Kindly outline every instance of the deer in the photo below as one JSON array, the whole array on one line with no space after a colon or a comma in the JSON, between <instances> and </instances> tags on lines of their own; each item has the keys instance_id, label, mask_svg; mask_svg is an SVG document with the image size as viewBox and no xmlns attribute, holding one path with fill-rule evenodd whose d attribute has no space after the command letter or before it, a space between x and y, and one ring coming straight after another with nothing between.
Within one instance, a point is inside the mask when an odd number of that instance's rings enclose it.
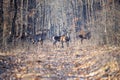
<instances>
[{"instance_id":1,"label":"deer","mask_svg":"<svg viewBox=\"0 0 120 80\"><path fill-rule=\"evenodd\" d=\"M49 31L44 30L46 31L42 31L41 33L36 34L31 37L31 42L32 40L33 44L37 44L39 41L40 43L43 47L44 40L46 40L47 32Z\"/></svg>"},{"instance_id":2,"label":"deer","mask_svg":"<svg viewBox=\"0 0 120 80\"><path fill-rule=\"evenodd\" d=\"M85 32L82 28L78 34L78 36L81 40L82 45L83 43L84 38L85 39L89 40L91 37L91 32L89 31Z\"/></svg>"},{"instance_id":3,"label":"deer","mask_svg":"<svg viewBox=\"0 0 120 80\"><path fill-rule=\"evenodd\" d=\"M68 44L67 45L67 47L69 47L70 37L71 36L67 36L71 34L67 33L59 36L53 36L53 42L54 40L53 45L56 45L57 42L61 42L62 46L63 49L64 47L64 43Z\"/></svg>"}]
</instances>

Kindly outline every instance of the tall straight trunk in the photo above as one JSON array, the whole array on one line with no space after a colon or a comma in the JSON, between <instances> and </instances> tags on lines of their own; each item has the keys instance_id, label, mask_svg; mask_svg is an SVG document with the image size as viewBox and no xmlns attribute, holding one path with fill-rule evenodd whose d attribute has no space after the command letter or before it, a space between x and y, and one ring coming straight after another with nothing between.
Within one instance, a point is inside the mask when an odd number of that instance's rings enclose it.
<instances>
[{"instance_id":1,"label":"tall straight trunk","mask_svg":"<svg viewBox=\"0 0 120 80\"><path fill-rule=\"evenodd\" d=\"M21 0L20 11L20 25L21 23L20 28L21 26L20 31L20 37L23 36L23 0Z\"/></svg>"},{"instance_id":2,"label":"tall straight trunk","mask_svg":"<svg viewBox=\"0 0 120 80\"><path fill-rule=\"evenodd\" d=\"M25 18L25 26L26 24L25 30L26 32L28 25L28 13L27 15L28 11L28 0L26 0L26 4L25 13L26 13Z\"/></svg>"},{"instance_id":3,"label":"tall straight trunk","mask_svg":"<svg viewBox=\"0 0 120 80\"><path fill-rule=\"evenodd\" d=\"M17 8L18 8L17 4L17 0L14 0L14 16L12 20L11 35L11 39L13 39L10 41L14 41L14 40L16 33L16 24L15 24L17 16Z\"/></svg>"},{"instance_id":4,"label":"tall straight trunk","mask_svg":"<svg viewBox=\"0 0 120 80\"><path fill-rule=\"evenodd\" d=\"M0 46L2 46L3 39L2 35L3 37L3 19L4 21L3 12L3 0L0 0L0 17L1 15L0 20Z\"/></svg>"},{"instance_id":5,"label":"tall straight trunk","mask_svg":"<svg viewBox=\"0 0 120 80\"><path fill-rule=\"evenodd\" d=\"M43 14L43 30L45 26L45 16L46 18L45 11L45 5L46 1L44 0L43 6L44 4L43 9L44 7Z\"/></svg>"},{"instance_id":6,"label":"tall straight trunk","mask_svg":"<svg viewBox=\"0 0 120 80\"><path fill-rule=\"evenodd\" d=\"M107 9L106 5L106 1L103 1L103 13L105 14L104 17L105 23L104 27L105 25L104 29L105 35L105 41L106 39L105 44L108 44L108 38L107 25L107 14L106 7Z\"/></svg>"},{"instance_id":7,"label":"tall straight trunk","mask_svg":"<svg viewBox=\"0 0 120 80\"><path fill-rule=\"evenodd\" d=\"M88 26L90 26L89 15L89 8L88 1L86 1L86 11L87 15L86 13L87 17Z\"/></svg>"},{"instance_id":8,"label":"tall straight trunk","mask_svg":"<svg viewBox=\"0 0 120 80\"><path fill-rule=\"evenodd\" d=\"M75 21L74 23L75 15L75 9L74 5L73 0L70 1L72 7L72 11L73 17L72 15L73 20L72 24L74 28L72 28L74 29L74 32L73 34L76 36L76 33L75 29ZM76 38L74 36L73 41L74 43Z\"/></svg>"},{"instance_id":9,"label":"tall straight trunk","mask_svg":"<svg viewBox=\"0 0 120 80\"><path fill-rule=\"evenodd\" d=\"M7 23L6 20L4 20L3 25L3 42L2 40L3 44L3 48L5 52L7 44L6 41L7 43L6 31L7 25L6 27ZM4 13L5 13L5 12L4 11ZM4 14L4 16L5 16L5 15Z\"/></svg>"},{"instance_id":10,"label":"tall straight trunk","mask_svg":"<svg viewBox=\"0 0 120 80\"><path fill-rule=\"evenodd\" d=\"M84 8L85 1L82 1L82 9L81 7L82 11L81 9L82 13L82 20L85 20L84 19L84 15L86 15L82 12L84 12L83 6ZM85 21L82 21L82 24L83 26L80 27L83 27L84 26L84 23L83 22Z\"/></svg>"},{"instance_id":11,"label":"tall straight trunk","mask_svg":"<svg viewBox=\"0 0 120 80\"><path fill-rule=\"evenodd\" d=\"M112 15L113 19L114 21L115 19L114 24L113 22L115 29L114 27L115 31L114 29L115 33L114 31L115 36L114 41L114 45L119 46L120 44L119 42L120 38L119 40L118 35L115 35L119 33L120 33L119 30L118 26L116 25L117 23L115 22L117 22L115 18L116 18L115 15L116 17L116 13L115 6L116 8L115 4L115 0L113 0L112 6L113 8L113 17Z\"/></svg>"},{"instance_id":12,"label":"tall straight trunk","mask_svg":"<svg viewBox=\"0 0 120 80\"><path fill-rule=\"evenodd\" d=\"M35 23L36 19L36 15L35 10L36 12L36 6L33 6L33 13L34 13L32 17L33 23L32 22L33 28L33 34L36 35L36 21ZM33 0L33 4L34 2L35 1L35 4L32 5L36 5L36 1L37 0Z\"/></svg>"},{"instance_id":13,"label":"tall straight trunk","mask_svg":"<svg viewBox=\"0 0 120 80\"><path fill-rule=\"evenodd\" d=\"M3 50L5 51L7 47L7 41L8 33L7 35L8 30L7 32L8 24L8 16L9 18L8 10L8 6L7 5L9 1L3 1L3 38L2 36L3 40L2 42L3 44Z\"/></svg>"}]
</instances>

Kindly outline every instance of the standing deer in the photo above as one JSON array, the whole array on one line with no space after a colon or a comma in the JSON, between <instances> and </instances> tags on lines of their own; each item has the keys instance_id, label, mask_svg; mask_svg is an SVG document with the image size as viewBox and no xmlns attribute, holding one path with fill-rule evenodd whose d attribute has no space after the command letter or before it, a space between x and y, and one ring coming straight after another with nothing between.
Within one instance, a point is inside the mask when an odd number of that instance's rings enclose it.
<instances>
[{"instance_id":1,"label":"standing deer","mask_svg":"<svg viewBox=\"0 0 120 80\"><path fill-rule=\"evenodd\" d=\"M39 33L33 36L32 35L31 41L32 39L33 44L40 42L43 47L43 43L46 38L47 34L47 31L42 31L42 33Z\"/></svg>"},{"instance_id":2,"label":"standing deer","mask_svg":"<svg viewBox=\"0 0 120 80\"><path fill-rule=\"evenodd\" d=\"M89 40L91 37L91 32L90 31L86 32L84 30L80 30L80 33L78 33L78 37L81 39L81 43L83 43L84 38L85 39Z\"/></svg>"},{"instance_id":3,"label":"standing deer","mask_svg":"<svg viewBox=\"0 0 120 80\"><path fill-rule=\"evenodd\" d=\"M69 35L68 33L67 34L66 35L65 34L60 36L53 36L53 40L54 40L53 45L56 45L57 42L61 42L62 45L62 48L64 48L64 43L66 43L67 44L67 47L69 46L70 36L68 36ZM67 34L68 34L68 35Z\"/></svg>"}]
</instances>

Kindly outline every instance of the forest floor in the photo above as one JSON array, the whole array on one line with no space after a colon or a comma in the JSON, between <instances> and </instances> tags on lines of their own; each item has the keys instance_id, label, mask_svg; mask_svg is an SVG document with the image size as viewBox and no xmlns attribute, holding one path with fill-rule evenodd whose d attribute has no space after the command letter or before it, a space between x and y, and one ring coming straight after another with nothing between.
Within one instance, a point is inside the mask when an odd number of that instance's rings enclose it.
<instances>
[{"instance_id":1,"label":"forest floor","mask_svg":"<svg viewBox=\"0 0 120 80\"><path fill-rule=\"evenodd\" d=\"M61 47L50 46L53 44L44 44L44 46L42 48L39 44L39 46L35 46L35 45L26 50L27 49L22 48L22 49L17 48L12 51L14 52L9 53L9 52L4 55L2 54L4 53L0 53L0 80L120 80L120 47L111 46L89 46L91 45L85 46L75 43L76 44L73 43L75 45L71 45L70 47L59 48Z\"/></svg>"}]
</instances>

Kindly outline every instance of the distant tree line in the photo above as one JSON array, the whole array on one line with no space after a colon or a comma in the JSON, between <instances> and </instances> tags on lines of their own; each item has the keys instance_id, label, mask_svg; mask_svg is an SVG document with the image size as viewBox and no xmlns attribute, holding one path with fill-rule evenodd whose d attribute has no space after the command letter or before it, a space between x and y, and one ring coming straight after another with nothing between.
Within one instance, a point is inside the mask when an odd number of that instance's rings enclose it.
<instances>
[{"instance_id":1,"label":"distant tree line","mask_svg":"<svg viewBox=\"0 0 120 80\"><path fill-rule=\"evenodd\" d=\"M8 48L7 47L7 45L14 45L19 41L24 42L22 41L26 41L26 38L31 35L36 35L40 33L44 30L49 30L47 36L48 39L50 39L55 35L61 35L65 33L65 31L69 32L72 40L74 42L78 33L81 29L84 29L84 31L91 31L92 35L92 39L91 39L90 43L95 44L100 44L104 45L105 44L116 45L120 45L120 27L119 23L120 17L119 18L120 9L120 5L119 7L120 1L118 0L0 0L0 45L2 49Z\"/></svg>"}]
</instances>

